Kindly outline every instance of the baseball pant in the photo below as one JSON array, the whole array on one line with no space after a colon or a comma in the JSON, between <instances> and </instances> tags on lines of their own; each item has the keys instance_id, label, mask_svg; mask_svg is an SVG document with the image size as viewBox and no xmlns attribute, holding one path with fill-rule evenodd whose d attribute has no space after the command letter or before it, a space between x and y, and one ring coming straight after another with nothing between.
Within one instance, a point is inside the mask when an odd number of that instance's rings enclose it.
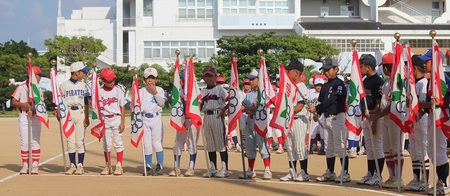
<instances>
[{"instance_id":1,"label":"baseball pant","mask_svg":"<svg viewBox=\"0 0 450 196\"><path fill-rule=\"evenodd\" d=\"M433 140L433 128L435 127L431 126L435 123L428 123L428 130L430 130L427 135L428 143L428 147L427 151L430 156L431 161L433 162L435 166L440 166L444 164L448 163L448 160L446 152L447 152L447 139L443 132L440 128L436 128L436 141ZM432 122L433 118L433 114L431 111L428 117L428 122ZM434 146L434 142L436 145L436 160L434 160L434 154L433 156Z\"/></svg>"},{"instance_id":2,"label":"baseball pant","mask_svg":"<svg viewBox=\"0 0 450 196\"><path fill-rule=\"evenodd\" d=\"M268 158L270 155L268 151L266 143L265 138L256 133L255 128L254 130L255 119L251 118L248 118L247 124L246 137L246 155L248 159L255 159L256 157L256 148L258 145L262 159Z\"/></svg>"},{"instance_id":3,"label":"baseball pant","mask_svg":"<svg viewBox=\"0 0 450 196\"><path fill-rule=\"evenodd\" d=\"M177 130L176 142L174 147L173 150L174 155L180 155L185 143L187 142L188 150L190 155L198 153L197 152L197 145L199 133L195 127L188 118L185 120L187 128L184 132L178 132Z\"/></svg>"},{"instance_id":4,"label":"baseball pant","mask_svg":"<svg viewBox=\"0 0 450 196\"><path fill-rule=\"evenodd\" d=\"M318 122L315 122L313 119L311 122L311 139L315 139L317 134L319 134L320 135L323 140L324 138L323 139L324 136L324 131L321 126L320 126ZM324 122L324 119L323 115L318 119L322 121L320 122Z\"/></svg>"},{"instance_id":5,"label":"baseball pant","mask_svg":"<svg viewBox=\"0 0 450 196\"><path fill-rule=\"evenodd\" d=\"M73 153L77 152L80 153L84 153L85 151L85 142L84 144L85 134L84 119L85 117L84 112L84 108L80 108L76 110L74 110L70 109L71 114L72 118L75 128L74 132L67 138L68 153Z\"/></svg>"},{"instance_id":6,"label":"baseball pant","mask_svg":"<svg viewBox=\"0 0 450 196\"><path fill-rule=\"evenodd\" d=\"M28 115L25 113L27 112L23 112L19 114L18 122L19 132L20 137L21 151L28 151ZM31 149L34 150L40 149L40 144L41 126L41 122L37 119L36 115L31 117Z\"/></svg>"},{"instance_id":7,"label":"baseball pant","mask_svg":"<svg viewBox=\"0 0 450 196\"><path fill-rule=\"evenodd\" d=\"M425 160L429 159L427 151L428 147L427 129L428 129L428 115L429 114L425 113L420 120L414 123L413 135L409 138L410 156L412 161L422 161L423 156L423 160Z\"/></svg>"},{"instance_id":8,"label":"baseball pant","mask_svg":"<svg viewBox=\"0 0 450 196\"><path fill-rule=\"evenodd\" d=\"M114 140L114 147L116 152L121 152L124 150L123 141L123 137L121 133L119 133L119 128L118 130L121 120L121 116L115 116L111 118L104 118L105 126L106 130L105 132L106 144L106 148L103 144L103 148L104 152L111 152L112 148L112 143Z\"/></svg>"},{"instance_id":9,"label":"baseball pant","mask_svg":"<svg viewBox=\"0 0 450 196\"><path fill-rule=\"evenodd\" d=\"M289 161L304 160L308 158L307 148L306 144L307 124L308 119L305 117L301 117L299 118L294 120L291 131L290 132L285 143L286 148L290 153L290 157L288 154Z\"/></svg>"},{"instance_id":10,"label":"baseball pant","mask_svg":"<svg viewBox=\"0 0 450 196\"><path fill-rule=\"evenodd\" d=\"M203 129L205 134L206 144L206 148L208 152L222 152L226 151L226 146L227 142L226 137L225 126L223 120L218 116L218 112L213 113L215 114L207 115L207 113L204 117L203 125Z\"/></svg>"},{"instance_id":11,"label":"baseball pant","mask_svg":"<svg viewBox=\"0 0 450 196\"><path fill-rule=\"evenodd\" d=\"M398 151L399 147L401 149L400 153L402 154L402 149L401 147L403 138L403 134L398 126L387 116L382 118L381 118L377 121L381 121L382 123L378 125L380 130L382 131L381 136L382 134L383 152L389 152L393 155L398 155ZM367 134L364 134L365 139L367 136L368 138ZM367 142L366 145L367 147Z\"/></svg>"},{"instance_id":12,"label":"baseball pant","mask_svg":"<svg viewBox=\"0 0 450 196\"><path fill-rule=\"evenodd\" d=\"M345 125L345 114L346 113L343 112L339 113L339 114L327 117L326 116L324 126L325 132L325 146L326 156L327 158L331 158L336 156L336 153L339 157L340 158L344 158L345 152L345 143L347 139L347 133L348 131Z\"/></svg>"},{"instance_id":13,"label":"baseball pant","mask_svg":"<svg viewBox=\"0 0 450 196\"><path fill-rule=\"evenodd\" d=\"M163 128L162 119L161 115L158 115L152 118L144 117L143 116L144 130L143 140L144 148L144 154L146 155L150 155L154 153L152 152L159 152L163 151L163 145L162 147L163 140L163 136L164 132Z\"/></svg>"},{"instance_id":14,"label":"baseball pant","mask_svg":"<svg viewBox=\"0 0 450 196\"><path fill-rule=\"evenodd\" d=\"M384 155L382 143L382 133L381 127L382 121L380 120L377 121L377 129L375 134L371 134L370 132L372 129L371 127L373 122L367 121L369 120L364 120L363 123L363 128L365 144L367 156L367 160L372 160L379 159L384 158ZM371 136L373 140L373 145L372 143Z\"/></svg>"}]
</instances>

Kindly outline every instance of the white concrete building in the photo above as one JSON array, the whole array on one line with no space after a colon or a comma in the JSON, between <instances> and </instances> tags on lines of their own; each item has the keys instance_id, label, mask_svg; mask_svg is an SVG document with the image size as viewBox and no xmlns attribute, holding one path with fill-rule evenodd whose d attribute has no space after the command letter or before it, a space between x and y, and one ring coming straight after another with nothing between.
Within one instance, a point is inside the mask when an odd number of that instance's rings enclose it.
<instances>
[{"instance_id":1,"label":"white concrete building","mask_svg":"<svg viewBox=\"0 0 450 196\"><path fill-rule=\"evenodd\" d=\"M84 7L80 10L73 10L71 18L62 18L60 11L57 23L57 35L78 36L87 35L102 39L108 49L97 59L100 67L108 66L112 64L138 66L144 63L152 64L157 63L164 67L175 58L174 51L180 49L183 55L194 55L203 61L207 61L217 50L215 41L223 36L230 36L251 34L259 34L263 32L274 31L279 35L294 34L311 36L327 40L331 44L342 52L348 52L352 50L350 43L354 38L358 43L357 48L362 52L373 52L377 49L384 51L390 51L394 40L393 35L397 32L402 35L401 40L408 41L416 53L422 53L431 46L431 39L428 34L431 29L437 30L437 39L444 54L450 46L450 17L448 13L450 0L116 0L116 7Z\"/></svg>"}]
</instances>

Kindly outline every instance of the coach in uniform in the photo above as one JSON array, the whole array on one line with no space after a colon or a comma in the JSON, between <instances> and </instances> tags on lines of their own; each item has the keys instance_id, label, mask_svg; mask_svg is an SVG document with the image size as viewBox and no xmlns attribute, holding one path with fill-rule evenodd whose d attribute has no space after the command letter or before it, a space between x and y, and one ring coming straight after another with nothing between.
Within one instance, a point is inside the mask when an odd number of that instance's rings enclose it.
<instances>
[{"instance_id":1,"label":"coach in uniform","mask_svg":"<svg viewBox=\"0 0 450 196\"><path fill-rule=\"evenodd\" d=\"M322 68L320 68L326 76L328 80L328 82L324 84L320 92L318 100L320 104L316 106L310 106L309 111L313 113L317 112L319 116L323 114L325 117L325 122L324 126L325 132L325 148L327 160L327 171L321 176L316 178L316 180L321 182L328 181L342 182L350 182L350 176L348 172L349 159L345 151L345 144L347 137L347 133L348 131L345 125L345 117L344 108L347 94L344 82L336 76L339 70L337 65L332 63L332 59L324 59ZM336 153L339 156L342 164L345 157L345 162L343 174L336 178L334 171L335 159ZM314 120L317 121L318 116L314 116Z\"/></svg>"}]
</instances>

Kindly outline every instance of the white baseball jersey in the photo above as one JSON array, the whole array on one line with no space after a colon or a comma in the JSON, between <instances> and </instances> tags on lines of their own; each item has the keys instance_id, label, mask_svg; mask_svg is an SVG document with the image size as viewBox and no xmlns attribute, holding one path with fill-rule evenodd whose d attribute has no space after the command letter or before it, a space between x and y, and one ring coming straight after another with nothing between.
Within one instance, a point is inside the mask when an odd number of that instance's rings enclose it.
<instances>
[{"instance_id":1,"label":"white baseball jersey","mask_svg":"<svg viewBox=\"0 0 450 196\"><path fill-rule=\"evenodd\" d=\"M101 88L99 92L101 101L103 105L102 111L103 115L117 114L121 114L120 106L122 108L125 104L125 100L124 93L118 86L114 86L114 88L108 91L103 87Z\"/></svg>"},{"instance_id":2,"label":"white baseball jersey","mask_svg":"<svg viewBox=\"0 0 450 196\"><path fill-rule=\"evenodd\" d=\"M164 105L164 101L168 99L167 98L164 91L161 87L157 86L156 89L158 93L159 94L154 95L145 87L144 87L140 89L141 107L141 111L144 113L153 113L162 112L162 109ZM162 103L157 101L160 100L156 97L159 96L163 98L164 100Z\"/></svg>"},{"instance_id":3,"label":"white baseball jersey","mask_svg":"<svg viewBox=\"0 0 450 196\"><path fill-rule=\"evenodd\" d=\"M208 89L207 87L202 89L201 94L202 94L201 105L202 105L201 109L202 111L211 110L220 110L225 107L226 103L225 99L227 98L228 94L226 90L223 87L219 86L215 86L214 88Z\"/></svg>"},{"instance_id":4,"label":"white baseball jersey","mask_svg":"<svg viewBox=\"0 0 450 196\"><path fill-rule=\"evenodd\" d=\"M381 88L382 98L380 104L380 109L382 110L386 108L390 103L390 97L388 95L390 88L389 81L386 81L382 87L381 86L382 90Z\"/></svg>"},{"instance_id":5,"label":"white baseball jersey","mask_svg":"<svg viewBox=\"0 0 450 196\"><path fill-rule=\"evenodd\" d=\"M304 100L301 95L304 95L302 96L306 98L304 99L308 99L308 90L306 86L303 82L299 82L301 83L296 84L299 90L298 94L297 95L297 103L303 101L306 103L307 100ZM302 110L295 114L295 117L307 116L307 112L306 108L303 108Z\"/></svg>"},{"instance_id":6,"label":"white baseball jersey","mask_svg":"<svg viewBox=\"0 0 450 196\"><path fill-rule=\"evenodd\" d=\"M413 136L409 137L410 145L411 161L418 161L425 160L429 159L427 151L428 146L427 137L428 117L428 113L423 113L423 116L417 116L420 117L419 121L415 121L414 123ZM419 102L425 102L427 97L427 88L428 80L425 78L416 81L416 91ZM413 168L417 167L413 162ZM422 115L421 111L418 115Z\"/></svg>"},{"instance_id":7,"label":"white baseball jersey","mask_svg":"<svg viewBox=\"0 0 450 196\"><path fill-rule=\"evenodd\" d=\"M82 81L72 80L74 79L70 79L68 80L63 82L60 86L64 99L65 103L70 107L71 106L84 106L85 104L84 99L87 95L88 97L88 92L86 84Z\"/></svg>"}]
</instances>

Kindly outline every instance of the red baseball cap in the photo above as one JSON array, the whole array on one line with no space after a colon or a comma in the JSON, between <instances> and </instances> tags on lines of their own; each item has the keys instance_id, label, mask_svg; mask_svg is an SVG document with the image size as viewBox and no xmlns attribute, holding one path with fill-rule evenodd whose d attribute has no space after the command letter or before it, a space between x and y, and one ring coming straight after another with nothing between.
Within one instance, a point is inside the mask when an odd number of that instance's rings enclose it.
<instances>
[{"instance_id":1,"label":"red baseball cap","mask_svg":"<svg viewBox=\"0 0 450 196\"><path fill-rule=\"evenodd\" d=\"M219 82L225 83L225 78L222 76L218 76L216 79L216 83L221 83Z\"/></svg>"},{"instance_id":2,"label":"red baseball cap","mask_svg":"<svg viewBox=\"0 0 450 196\"><path fill-rule=\"evenodd\" d=\"M47 75L43 72L42 71L38 65L33 65L32 67L35 75L39 75L41 77L47 77Z\"/></svg>"},{"instance_id":3,"label":"red baseball cap","mask_svg":"<svg viewBox=\"0 0 450 196\"><path fill-rule=\"evenodd\" d=\"M306 76L302 74L300 77L300 81L303 82L306 80Z\"/></svg>"},{"instance_id":4,"label":"red baseball cap","mask_svg":"<svg viewBox=\"0 0 450 196\"><path fill-rule=\"evenodd\" d=\"M244 78L243 83L244 84L249 84L250 83L250 79L246 78Z\"/></svg>"},{"instance_id":5,"label":"red baseball cap","mask_svg":"<svg viewBox=\"0 0 450 196\"><path fill-rule=\"evenodd\" d=\"M115 74L113 69L110 67L103 69L100 74L100 77L104 79L105 81L110 82L116 78L117 78Z\"/></svg>"},{"instance_id":6,"label":"red baseball cap","mask_svg":"<svg viewBox=\"0 0 450 196\"><path fill-rule=\"evenodd\" d=\"M394 54L392 52L388 52L390 53L387 53L382 56L382 60L381 64L393 64L394 58Z\"/></svg>"}]
</instances>

